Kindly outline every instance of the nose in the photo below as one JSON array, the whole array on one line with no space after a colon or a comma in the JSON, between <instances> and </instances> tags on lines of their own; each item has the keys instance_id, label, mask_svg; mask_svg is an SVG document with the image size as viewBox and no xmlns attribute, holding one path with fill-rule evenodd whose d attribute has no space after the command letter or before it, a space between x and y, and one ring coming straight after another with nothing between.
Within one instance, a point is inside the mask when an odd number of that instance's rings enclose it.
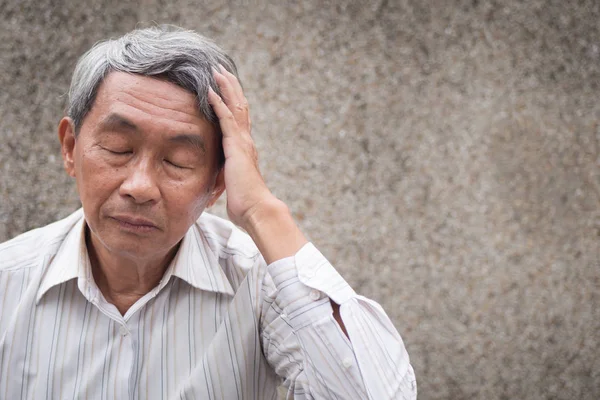
<instances>
[{"instance_id":1,"label":"nose","mask_svg":"<svg viewBox=\"0 0 600 400\"><path fill-rule=\"evenodd\" d=\"M125 179L122 183L119 189L119 193L123 196L131 198L136 204L141 204L158 201L160 197L160 190L157 184L156 177L156 171L154 171L150 162L141 161L130 166Z\"/></svg>"}]
</instances>

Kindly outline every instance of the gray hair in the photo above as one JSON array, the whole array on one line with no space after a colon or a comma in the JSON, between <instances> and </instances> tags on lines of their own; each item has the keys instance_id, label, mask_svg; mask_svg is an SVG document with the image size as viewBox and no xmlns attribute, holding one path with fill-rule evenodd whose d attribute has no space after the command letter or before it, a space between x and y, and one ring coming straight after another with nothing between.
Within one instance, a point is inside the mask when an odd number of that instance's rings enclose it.
<instances>
[{"instance_id":1,"label":"gray hair","mask_svg":"<svg viewBox=\"0 0 600 400\"><path fill-rule=\"evenodd\" d=\"M118 71L162 78L187 90L196 96L198 109L203 117L217 128L217 133L221 133L217 117L208 101L207 93L210 85L216 93L221 93L213 77L212 68L220 64L237 77L237 69L234 62L223 50L210 40L195 32L165 25L141 29L137 29L119 38L102 41L96 44L79 59L74 71L69 92L67 114L74 122L76 135L78 134L84 119L93 105L99 86L110 72Z\"/></svg>"}]
</instances>

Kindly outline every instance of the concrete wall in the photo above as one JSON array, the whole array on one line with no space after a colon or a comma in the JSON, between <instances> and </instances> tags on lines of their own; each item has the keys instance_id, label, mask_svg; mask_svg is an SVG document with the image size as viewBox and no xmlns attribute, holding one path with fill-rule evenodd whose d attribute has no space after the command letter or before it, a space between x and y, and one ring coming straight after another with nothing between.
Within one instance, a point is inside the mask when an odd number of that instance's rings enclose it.
<instances>
[{"instance_id":1,"label":"concrete wall","mask_svg":"<svg viewBox=\"0 0 600 400\"><path fill-rule=\"evenodd\" d=\"M0 9L0 241L65 216L79 206L74 186L62 169L56 132L75 59L97 40L129 31L140 21L170 22L197 30L215 39L237 59L251 106L263 171L273 191L288 202L302 228L358 291L381 302L402 333L418 377L420 399L596 399L600 397L600 109L600 3L596 1L423 1L415 0L368 2L306 1L291 5L239 0L225 2L145 0L140 3L113 1L3 0ZM215 210L223 215L223 202Z\"/></svg>"}]
</instances>

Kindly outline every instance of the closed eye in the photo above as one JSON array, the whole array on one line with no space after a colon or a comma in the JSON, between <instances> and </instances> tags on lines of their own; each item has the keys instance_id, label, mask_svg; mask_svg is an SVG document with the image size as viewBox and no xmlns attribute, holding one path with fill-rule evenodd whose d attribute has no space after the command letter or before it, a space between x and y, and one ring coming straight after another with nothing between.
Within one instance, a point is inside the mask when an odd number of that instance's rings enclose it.
<instances>
[{"instance_id":1,"label":"closed eye","mask_svg":"<svg viewBox=\"0 0 600 400\"><path fill-rule=\"evenodd\" d=\"M171 166L172 166L179 169L190 169L192 168L182 166L171 161L165 159L165 162Z\"/></svg>"},{"instance_id":2,"label":"closed eye","mask_svg":"<svg viewBox=\"0 0 600 400\"><path fill-rule=\"evenodd\" d=\"M127 155L132 153L132 151L130 150L116 151L118 150L112 150L108 148L102 148L112 154L119 155Z\"/></svg>"}]
</instances>

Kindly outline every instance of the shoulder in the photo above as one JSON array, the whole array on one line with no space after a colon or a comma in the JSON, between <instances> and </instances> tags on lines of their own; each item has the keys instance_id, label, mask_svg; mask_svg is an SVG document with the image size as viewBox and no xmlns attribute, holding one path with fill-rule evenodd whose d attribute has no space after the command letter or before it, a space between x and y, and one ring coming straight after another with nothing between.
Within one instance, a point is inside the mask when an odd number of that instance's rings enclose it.
<instances>
[{"instance_id":1,"label":"shoulder","mask_svg":"<svg viewBox=\"0 0 600 400\"><path fill-rule=\"evenodd\" d=\"M255 258L260 255L256 246L249 235L229 221L211 214L204 212L198 220L197 225L200 230L207 241L209 246L213 252L221 258L229 258L232 256L238 256L248 258Z\"/></svg>"},{"instance_id":2,"label":"shoulder","mask_svg":"<svg viewBox=\"0 0 600 400\"><path fill-rule=\"evenodd\" d=\"M241 281L250 276L260 279L266 273L266 265L263 258L255 244L249 236L239 228L229 221L211 214L204 212L197 222L197 226L205 242L203 247L207 247L217 260L225 275L228 279L234 289L238 287Z\"/></svg>"},{"instance_id":3,"label":"shoulder","mask_svg":"<svg viewBox=\"0 0 600 400\"><path fill-rule=\"evenodd\" d=\"M26 232L6 242L0 244L0 273L7 271L12 271L33 266L38 265L40 260L57 252L59 247L70 230L83 216L83 211L81 208L67 217L43 227Z\"/></svg>"}]
</instances>

